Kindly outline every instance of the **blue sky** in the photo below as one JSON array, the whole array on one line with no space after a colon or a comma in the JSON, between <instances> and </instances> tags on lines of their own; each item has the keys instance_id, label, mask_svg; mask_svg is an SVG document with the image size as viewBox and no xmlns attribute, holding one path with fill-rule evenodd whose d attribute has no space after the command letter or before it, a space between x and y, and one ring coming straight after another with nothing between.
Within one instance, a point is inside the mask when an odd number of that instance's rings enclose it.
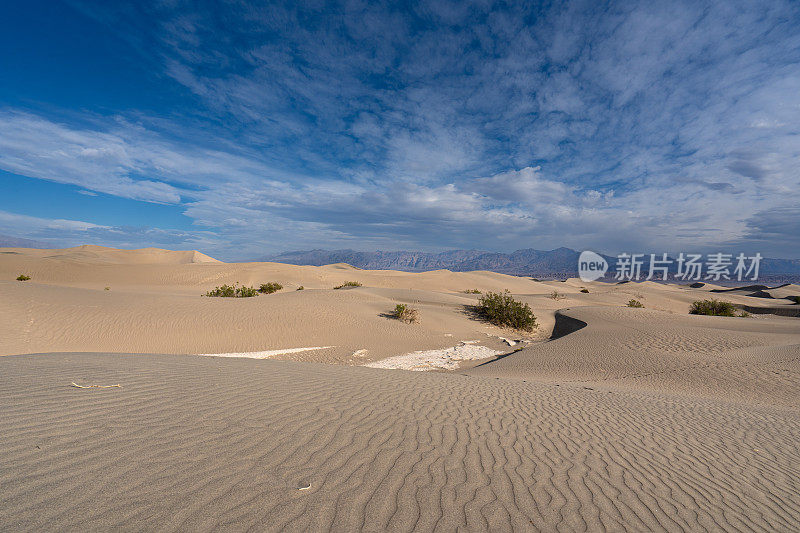
<instances>
[{"instance_id":1,"label":"blue sky","mask_svg":"<svg viewBox=\"0 0 800 533\"><path fill-rule=\"evenodd\" d=\"M123 247L195 248L226 260L315 247L371 250L475 248L502 251L563 246L604 251L758 251L770 257L800 257L800 2L595 2L494 4L489 2L304 2L15 2L5 6L0 31L0 234L65 246L89 243Z\"/></svg>"}]
</instances>

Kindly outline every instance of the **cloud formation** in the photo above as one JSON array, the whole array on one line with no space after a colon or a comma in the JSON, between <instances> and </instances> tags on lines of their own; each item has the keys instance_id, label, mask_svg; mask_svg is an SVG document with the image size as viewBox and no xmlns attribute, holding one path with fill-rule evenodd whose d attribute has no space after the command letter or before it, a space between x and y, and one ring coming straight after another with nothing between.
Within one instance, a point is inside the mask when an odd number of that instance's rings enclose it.
<instances>
[{"instance_id":1,"label":"cloud formation","mask_svg":"<svg viewBox=\"0 0 800 533\"><path fill-rule=\"evenodd\" d=\"M786 248L800 219L794 204L800 181L800 9L796 3L582 2L541 6L530 3L500 8L479 2L421 2L402 8L390 3L347 1L321 12L314 3L229 3L222 9L181 2L145 4L130 10L75 1L73 5L100 24L129 29L122 37L142 53L157 57L167 83L185 91L185 108L171 109L171 120L128 111L56 118L41 110L0 110L0 168L20 175L78 185L84 189L143 201L173 204L193 219L210 252L228 256L316 246L331 248L477 248L501 250L569 246L607 251L705 249L730 245L779 256L798 254Z\"/></svg>"}]
</instances>

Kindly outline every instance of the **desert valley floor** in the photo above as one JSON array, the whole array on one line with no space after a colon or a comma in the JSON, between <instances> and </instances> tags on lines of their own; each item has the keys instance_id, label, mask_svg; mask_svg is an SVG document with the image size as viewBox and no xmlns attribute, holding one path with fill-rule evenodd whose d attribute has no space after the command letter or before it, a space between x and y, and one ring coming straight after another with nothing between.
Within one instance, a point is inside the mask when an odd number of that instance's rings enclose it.
<instances>
[{"instance_id":1,"label":"desert valley floor","mask_svg":"<svg viewBox=\"0 0 800 533\"><path fill-rule=\"evenodd\" d=\"M617 284L533 280L487 272L426 272L364 271L343 264L317 267L262 263L221 263L199 253L151 249L128 251L86 246L62 250L0 249L0 453L0 530L31 530L357 530L732 531L796 531L800 529L800 324L790 297L800 296L800 286L730 290L710 284L695 288L646 282ZM472 291L509 291L532 307L540 325L531 335L505 330L475 319L467 310L478 298ZM713 296L764 313L745 318L688 315L691 302ZM274 281L284 285L278 293L241 299L200 296L222 283L254 285ZM420 310L419 324L407 324L387 316L398 302ZM643 302L643 309L625 307L630 298ZM121 385L108 388L79 388L74 385ZM351 280L361 287L333 289Z\"/></svg>"}]
</instances>

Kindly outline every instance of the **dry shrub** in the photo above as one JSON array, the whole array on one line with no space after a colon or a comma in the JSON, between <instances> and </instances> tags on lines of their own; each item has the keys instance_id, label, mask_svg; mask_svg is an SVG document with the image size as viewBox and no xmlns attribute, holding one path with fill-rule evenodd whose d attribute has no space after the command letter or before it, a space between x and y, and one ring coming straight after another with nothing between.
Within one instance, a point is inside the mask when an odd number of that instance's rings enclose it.
<instances>
[{"instance_id":1,"label":"dry shrub","mask_svg":"<svg viewBox=\"0 0 800 533\"><path fill-rule=\"evenodd\" d=\"M207 292L205 296L212 297L223 297L240 298L253 297L258 295L258 291L254 287L238 286L238 282L233 285L224 284L215 288L212 290Z\"/></svg>"},{"instance_id":2,"label":"dry shrub","mask_svg":"<svg viewBox=\"0 0 800 533\"><path fill-rule=\"evenodd\" d=\"M355 281L348 281L340 285L333 288L339 290L340 289L354 287L359 287L363 285L359 282Z\"/></svg>"},{"instance_id":3,"label":"dry shrub","mask_svg":"<svg viewBox=\"0 0 800 533\"><path fill-rule=\"evenodd\" d=\"M266 294L271 294L276 292L282 289L283 287L282 285L276 282L268 282L270 283L261 284L258 290L259 293Z\"/></svg>"},{"instance_id":4,"label":"dry shrub","mask_svg":"<svg viewBox=\"0 0 800 533\"><path fill-rule=\"evenodd\" d=\"M706 300L700 300L693 302L690 310L690 314L695 314L713 316L721 316L732 317L736 316L736 308L732 303L713 299L708 299Z\"/></svg>"},{"instance_id":5,"label":"dry shrub","mask_svg":"<svg viewBox=\"0 0 800 533\"><path fill-rule=\"evenodd\" d=\"M404 304L397 304L392 315L393 317L406 323L417 323L419 320L419 314L418 310L410 307Z\"/></svg>"}]
</instances>

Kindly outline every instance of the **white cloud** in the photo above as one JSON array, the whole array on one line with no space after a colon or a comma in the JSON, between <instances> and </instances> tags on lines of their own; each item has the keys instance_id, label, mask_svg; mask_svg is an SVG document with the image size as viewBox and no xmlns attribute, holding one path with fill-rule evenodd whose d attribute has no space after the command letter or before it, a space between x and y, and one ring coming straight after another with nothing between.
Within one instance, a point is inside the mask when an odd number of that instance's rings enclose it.
<instances>
[{"instance_id":1,"label":"white cloud","mask_svg":"<svg viewBox=\"0 0 800 533\"><path fill-rule=\"evenodd\" d=\"M27 236L36 236L38 232L45 230L52 230L60 232L86 232L93 229L102 229L107 230L111 227L100 225L85 221L58 219L49 219L18 214L2 211L0 211L0 222L4 227L16 234Z\"/></svg>"},{"instance_id":2,"label":"white cloud","mask_svg":"<svg viewBox=\"0 0 800 533\"><path fill-rule=\"evenodd\" d=\"M115 134L88 130L78 130L28 114L5 110L0 113L0 168L9 172L42 179L77 185L91 190L139 200L164 203L179 203L180 190L170 185L153 179L158 170L153 161L156 155L146 148L128 142ZM130 176L136 173L145 176L141 179L134 179Z\"/></svg>"}]
</instances>

